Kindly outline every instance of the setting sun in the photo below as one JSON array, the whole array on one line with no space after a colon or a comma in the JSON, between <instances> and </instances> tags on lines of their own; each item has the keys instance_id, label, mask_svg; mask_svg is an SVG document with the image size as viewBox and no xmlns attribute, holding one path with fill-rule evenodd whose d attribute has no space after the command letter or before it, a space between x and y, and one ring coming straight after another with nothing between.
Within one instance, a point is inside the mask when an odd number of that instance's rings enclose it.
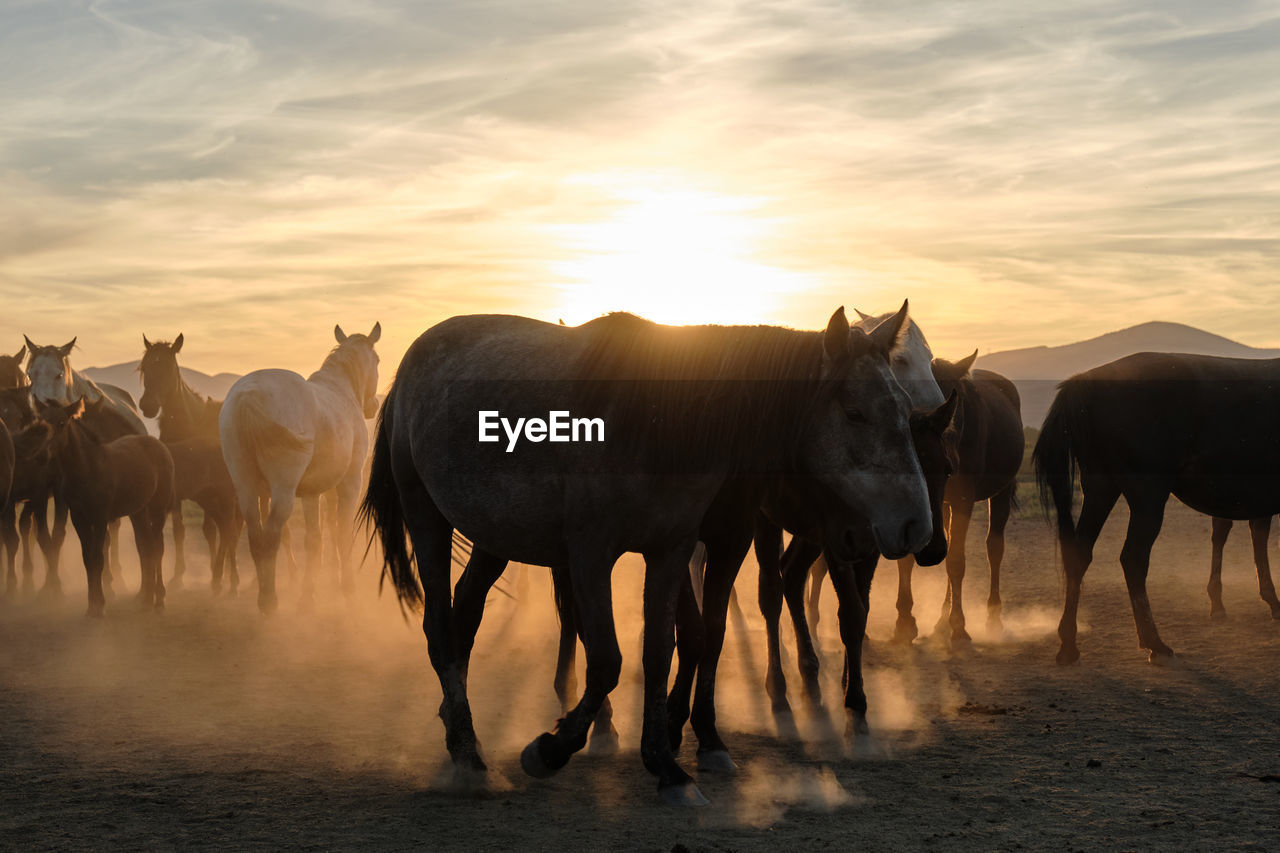
<instances>
[{"instance_id":1,"label":"setting sun","mask_svg":"<svg viewBox=\"0 0 1280 853\"><path fill-rule=\"evenodd\" d=\"M626 310L663 323L759 323L771 320L789 295L807 288L806 275L768 264L760 258L758 247L781 222L759 214L764 199L731 196L666 182L646 181L644 176L629 176L625 179L592 177L579 179L608 193L621 206L603 221L549 227L572 257L552 265L553 276L563 280L557 316L574 325L610 311Z\"/></svg>"}]
</instances>

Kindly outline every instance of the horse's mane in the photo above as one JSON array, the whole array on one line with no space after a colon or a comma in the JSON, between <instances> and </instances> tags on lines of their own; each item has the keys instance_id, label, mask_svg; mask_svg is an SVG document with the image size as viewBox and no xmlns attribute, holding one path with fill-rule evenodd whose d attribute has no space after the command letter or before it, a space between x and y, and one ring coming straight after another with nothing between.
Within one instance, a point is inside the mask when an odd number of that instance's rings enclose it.
<instances>
[{"instance_id":1,"label":"horse's mane","mask_svg":"<svg viewBox=\"0 0 1280 853\"><path fill-rule=\"evenodd\" d=\"M613 313L583 325L593 337L578 362L576 376L587 381L587 396L593 408L608 410L609 443L645 456L650 461L664 461L690 470L711 461L728 462L731 469L771 467L788 460L809 418L821 385L822 335L772 326L664 326L624 313Z\"/></svg>"},{"instance_id":2,"label":"horse's mane","mask_svg":"<svg viewBox=\"0 0 1280 853\"><path fill-rule=\"evenodd\" d=\"M348 382L354 395L360 400L361 385L364 379L358 354L354 348L346 347L342 344L337 344L330 350L319 369L308 377L308 381L322 376L327 371L331 374L335 372L344 377Z\"/></svg>"}]
</instances>

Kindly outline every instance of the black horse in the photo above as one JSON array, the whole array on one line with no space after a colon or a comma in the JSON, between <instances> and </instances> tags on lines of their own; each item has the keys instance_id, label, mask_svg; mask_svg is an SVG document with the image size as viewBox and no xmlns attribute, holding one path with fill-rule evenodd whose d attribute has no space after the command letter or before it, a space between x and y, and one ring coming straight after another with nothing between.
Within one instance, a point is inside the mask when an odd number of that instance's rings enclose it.
<instances>
[{"instance_id":1,"label":"black horse","mask_svg":"<svg viewBox=\"0 0 1280 853\"><path fill-rule=\"evenodd\" d=\"M1215 517L1245 520L1277 514L1280 504L1280 360L1252 360L1169 353L1139 353L1074 376L1061 384L1033 452L1043 502L1055 506L1066 581L1065 607L1059 629L1061 647L1056 659L1063 664L1078 661L1077 614L1082 579L1091 561L1094 544L1109 513L1122 494L1130 509L1130 522L1120 557L1131 601L1140 646L1156 664L1174 654L1158 635L1146 590L1151 548L1160 531L1166 502L1171 494L1192 508ZM1079 468L1083 501L1078 522L1072 518L1073 464Z\"/></svg>"},{"instance_id":2,"label":"black horse","mask_svg":"<svg viewBox=\"0 0 1280 853\"><path fill-rule=\"evenodd\" d=\"M950 625L950 643L962 645L970 642L961 601L966 569L965 545L975 503L987 501L989 522L986 546L990 575L988 606L988 632L997 633L1001 630L1000 570L1004 551L1004 531L1016 499L1016 476L1022 462L1025 444L1019 394L1010 379L989 370L971 370L977 352L955 363L939 358L933 360L933 373L943 393L959 393L959 404L952 427L956 434L958 465L946 488L947 539L949 546L946 561L948 584L941 615L933 633L938 637ZM912 610L911 578L915 561L909 557L899 560L898 618L895 627L895 640L909 643L919 634Z\"/></svg>"},{"instance_id":3,"label":"black horse","mask_svg":"<svg viewBox=\"0 0 1280 853\"><path fill-rule=\"evenodd\" d=\"M869 517L880 548L898 555L922 548L932 534L923 477L910 444L907 397L889 372L888 358L907 313L903 310L869 335L851 328L840 310L822 334L763 327L661 327L627 315L613 315L575 327L559 327L517 317L456 317L429 330L409 349L380 414L364 514L380 537L386 571L403 601L425 601L428 651L445 695L441 712L454 765L464 771L484 773L466 694L466 664L448 586L453 530L461 532L493 560L568 567L587 654L587 685L582 700L556 726L526 747L521 764L533 776L556 772L584 745L591 722L619 676L620 658L610 604L610 568L623 551L645 554L645 710L641 754L667 802L705 802L673 757L667 733L666 693L679 590L706 511L728 480L802 472L821 481L836 499ZM609 440L593 446L543 444L516 455L477 442L477 414L494 410L525 416L568 408L609 423ZM416 578L405 541L406 527L417 559Z\"/></svg>"}]
</instances>

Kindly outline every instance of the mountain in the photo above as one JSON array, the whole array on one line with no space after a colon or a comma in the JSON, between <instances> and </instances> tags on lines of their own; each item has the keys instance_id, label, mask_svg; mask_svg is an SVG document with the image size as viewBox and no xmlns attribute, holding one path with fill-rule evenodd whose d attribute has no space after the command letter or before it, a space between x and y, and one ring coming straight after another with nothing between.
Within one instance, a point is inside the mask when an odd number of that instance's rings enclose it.
<instances>
[{"instance_id":1,"label":"mountain","mask_svg":"<svg viewBox=\"0 0 1280 853\"><path fill-rule=\"evenodd\" d=\"M1040 346L997 352L982 356L975 362L975 366L1002 374L1014 381L1022 398L1023 421L1028 426L1039 427L1056 392L1057 383L1077 373L1134 353L1143 351L1178 352L1237 358L1279 358L1280 349L1255 348L1184 324L1164 322L1148 322L1083 341L1055 347Z\"/></svg>"},{"instance_id":2,"label":"mountain","mask_svg":"<svg viewBox=\"0 0 1280 853\"><path fill-rule=\"evenodd\" d=\"M142 383L137 360L104 367L90 367L79 371L84 375L99 384L106 383L118 386L133 395L136 402L142 393ZM189 386L198 392L216 399L223 399L239 376L231 373L220 373L213 376L185 367L181 367L182 376Z\"/></svg>"}]
</instances>

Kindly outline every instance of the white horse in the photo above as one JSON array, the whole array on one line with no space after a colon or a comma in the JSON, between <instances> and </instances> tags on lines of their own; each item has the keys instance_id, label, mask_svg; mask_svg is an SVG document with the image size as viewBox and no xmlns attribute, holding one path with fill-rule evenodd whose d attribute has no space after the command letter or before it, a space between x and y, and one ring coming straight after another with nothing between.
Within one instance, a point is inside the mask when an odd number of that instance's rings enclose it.
<instances>
[{"instance_id":1,"label":"white horse","mask_svg":"<svg viewBox=\"0 0 1280 853\"><path fill-rule=\"evenodd\" d=\"M257 570L260 609L267 614L276 608L275 567L282 529L292 513L296 496L300 498L304 509L306 564L303 599L311 596L321 548L320 497L331 492L336 505L330 516L339 562L339 577L345 591L350 588L349 564L355 510L359 495L368 441L365 419L377 415L378 358L373 347L380 337L380 324L376 323L368 335L347 335L336 325L334 331L338 343L315 373L305 380L293 371L274 369L257 370L239 379L227 394L219 418L220 442L247 528L251 553Z\"/></svg>"},{"instance_id":2,"label":"white horse","mask_svg":"<svg viewBox=\"0 0 1280 853\"><path fill-rule=\"evenodd\" d=\"M104 401L104 410L119 414L139 434L146 434L147 430L138 411L136 403L128 392L114 385L104 384L100 386L71 367L69 359L77 338L62 346L39 346L23 335L29 355L26 373L32 387L32 398L41 404L56 404L66 406L81 398L87 403Z\"/></svg>"}]
</instances>

